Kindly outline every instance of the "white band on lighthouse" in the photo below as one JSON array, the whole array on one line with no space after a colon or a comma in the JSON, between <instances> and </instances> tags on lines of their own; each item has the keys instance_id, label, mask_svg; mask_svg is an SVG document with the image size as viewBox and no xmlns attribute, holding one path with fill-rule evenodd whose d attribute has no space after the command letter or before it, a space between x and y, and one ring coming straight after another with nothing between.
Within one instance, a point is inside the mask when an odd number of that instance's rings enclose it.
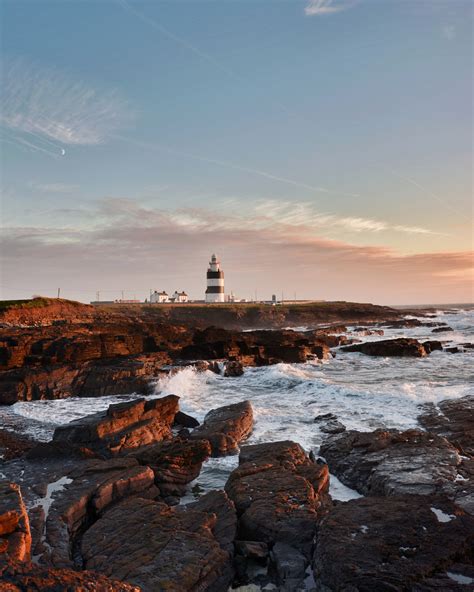
<instances>
[{"instance_id":1,"label":"white band on lighthouse","mask_svg":"<svg viewBox=\"0 0 474 592\"><path fill-rule=\"evenodd\" d=\"M220 269L220 263L215 254L213 254L207 272L207 286L205 296L205 301L208 303L217 303L225 301L224 286L224 272Z\"/></svg>"}]
</instances>

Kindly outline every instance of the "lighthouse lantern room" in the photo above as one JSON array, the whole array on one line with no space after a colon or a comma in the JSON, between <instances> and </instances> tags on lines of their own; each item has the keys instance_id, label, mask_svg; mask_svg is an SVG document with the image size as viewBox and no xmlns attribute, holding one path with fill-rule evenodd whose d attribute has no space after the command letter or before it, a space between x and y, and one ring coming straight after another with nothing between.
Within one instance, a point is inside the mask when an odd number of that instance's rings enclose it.
<instances>
[{"instance_id":1,"label":"lighthouse lantern room","mask_svg":"<svg viewBox=\"0 0 474 592\"><path fill-rule=\"evenodd\" d=\"M213 254L207 272L207 287L205 295L205 299L206 303L221 303L225 301L224 286L224 272L220 267L220 263L215 254Z\"/></svg>"}]
</instances>

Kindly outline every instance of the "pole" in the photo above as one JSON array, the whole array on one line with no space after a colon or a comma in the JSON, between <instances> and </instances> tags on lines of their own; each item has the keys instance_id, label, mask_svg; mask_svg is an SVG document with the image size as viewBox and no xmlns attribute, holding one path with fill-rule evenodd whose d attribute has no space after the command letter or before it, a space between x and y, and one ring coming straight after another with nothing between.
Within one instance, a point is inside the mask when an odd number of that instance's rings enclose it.
<instances>
[{"instance_id":1,"label":"pole","mask_svg":"<svg viewBox=\"0 0 474 592\"><path fill-rule=\"evenodd\" d=\"M58 300L60 297L60 288L58 288L57 295Z\"/></svg>"}]
</instances>

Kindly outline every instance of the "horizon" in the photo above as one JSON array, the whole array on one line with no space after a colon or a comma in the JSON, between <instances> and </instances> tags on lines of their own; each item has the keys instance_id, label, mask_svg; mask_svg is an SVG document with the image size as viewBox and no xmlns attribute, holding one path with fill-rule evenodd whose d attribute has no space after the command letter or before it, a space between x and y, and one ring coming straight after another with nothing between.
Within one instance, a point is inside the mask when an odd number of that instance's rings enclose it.
<instances>
[{"instance_id":1,"label":"horizon","mask_svg":"<svg viewBox=\"0 0 474 592\"><path fill-rule=\"evenodd\" d=\"M285 295L290 299L365 302L396 307L474 302L472 167L472 3L467 0L424 2L357 0L260 0L252 2L106 0L102 2L3 1L1 123L2 256L0 298L6 300L55 295L82 302L119 297L145 299L151 290L185 290L192 299L204 299L208 258L215 251L221 259L227 293L250 300Z\"/></svg>"}]
</instances>

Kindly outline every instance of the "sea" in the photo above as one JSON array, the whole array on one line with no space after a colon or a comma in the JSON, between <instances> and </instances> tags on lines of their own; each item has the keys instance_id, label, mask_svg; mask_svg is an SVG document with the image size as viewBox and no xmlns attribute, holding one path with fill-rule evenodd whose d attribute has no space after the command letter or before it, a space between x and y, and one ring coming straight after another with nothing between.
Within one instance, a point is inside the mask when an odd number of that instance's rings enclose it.
<instances>
[{"instance_id":1,"label":"sea","mask_svg":"<svg viewBox=\"0 0 474 592\"><path fill-rule=\"evenodd\" d=\"M327 361L298 364L281 364L257 368L247 368L241 377L226 378L209 371L199 372L189 367L156 380L152 397L171 394L180 396L180 409L202 421L209 409L250 399L256 416L254 430L247 443L255 443L290 440L300 443L306 451L317 454L322 441L327 436L320 429L324 423L313 421L318 415L332 413L349 429L368 431L384 428L404 430L418 426L417 417L427 404L474 394L474 349L467 349L455 354L437 350L425 358L394 358L372 357L358 353L347 353L334 348L335 357ZM62 400L23 402L0 409L0 424L7 429L32 436L41 441L48 441L57 426L107 408L110 404L133 399L140 395L131 394L98 398L71 398ZM474 309L437 310L433 318L419 320L445 323L453 330L434 334L431 327L384 329L384 335L361 336L362 341L404 337L441 340L448 347L474 342ZM187 503L206 491L222 488L229 474L238 464L238 456L207 460L199 477L192 483L181 503ZM359 496L332 477L331 492L336 499L345 500ZM348 326L347 336L357 337L353 327ZM299 331L316 327L298 327Z\"/></svg>"}]
</instances>

